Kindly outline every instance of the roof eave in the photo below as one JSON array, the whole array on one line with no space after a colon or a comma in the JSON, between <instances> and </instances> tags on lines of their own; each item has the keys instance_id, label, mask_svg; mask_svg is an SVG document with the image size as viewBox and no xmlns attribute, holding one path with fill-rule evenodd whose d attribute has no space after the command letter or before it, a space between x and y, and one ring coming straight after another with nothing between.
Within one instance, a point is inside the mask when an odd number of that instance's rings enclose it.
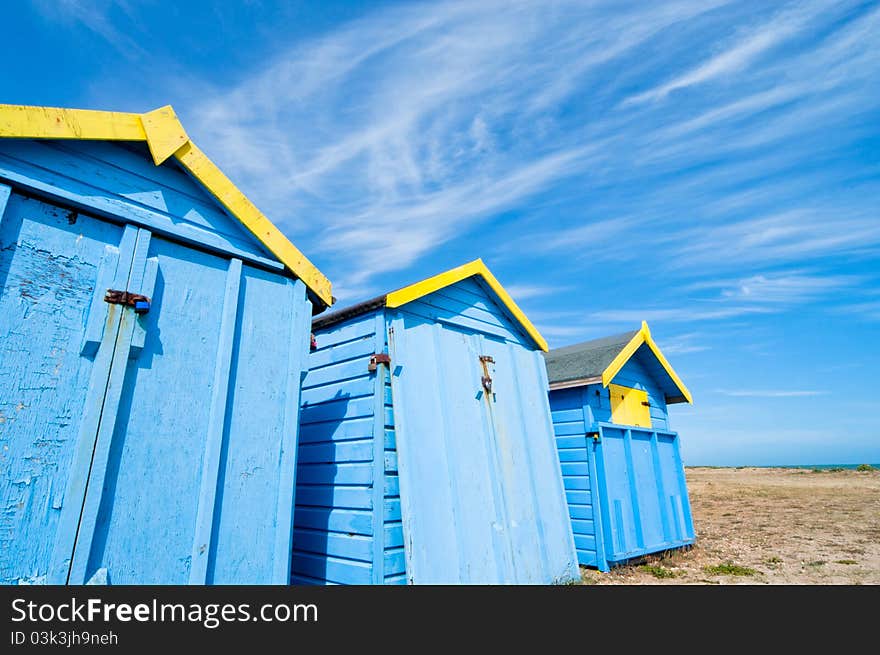
<instances>
[{"instance_id":1,"label":"roof eave","mask_svg":"<svg viewBox=\"0 0 880 655\"><path fill-rule=\"evenodd\" d=\"M602 382L602 376L592 376L594 377L589 377L563 381L554 382L549 384L550 390L558 390L586 386Z\"/></svg>"},{"instance_id":2,"label":"roof eave","mask_svg":"<svg viewBox=\"0 0 880 655\"><path fill-rule=\"evenodd\" d=\"M312 323L313 330L322 330L357 317L373 312L385 306L386 296L382 295L375 298L333 311L313 318Z\"/></svg>"}]
</instances>

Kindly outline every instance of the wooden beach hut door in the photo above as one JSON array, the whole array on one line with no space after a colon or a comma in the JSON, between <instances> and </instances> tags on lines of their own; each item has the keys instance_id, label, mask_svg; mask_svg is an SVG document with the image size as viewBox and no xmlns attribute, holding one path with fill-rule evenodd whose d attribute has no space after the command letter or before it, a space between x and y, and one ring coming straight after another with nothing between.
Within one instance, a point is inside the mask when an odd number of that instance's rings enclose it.
<instances>
[{"instance_id":1,"label":"wooden beach hut door","mask_svg":"<svg viewBox=\"0 0 880 655\"><path fill-rule=\"evenodd\" d=\"M151 234L149 230L111 223L19 195L0 184L0 248L0 497L6 505L0 524L0 582L151 584L284 582L290 550L267 525L266 510L284 512L278 488L283 451L292 450L278 426L286 384L270 390L254 383L252 369L268 379L288 380L288 353L306 344L290 335L303 333L304 317L305 298L297 302L301 283L244 266L241 261L212 255ZM104 299L107 288L147 296L152 302L148 313ZM280 303L286 330L268 325L255 308ZM249 438L229 440L221 466L221 442L226 431L245 431ZM227 395L259 415L245 415L227 402ZM247 365L238 363L236 351L249 352Z\"/></svg>"},{"instance_id":2,"label":"wooden beach hut door","mask_svg":"<svg viewBox=\"0 0 880 655\"><path fill-rule=\"evenodd\" d=\"M528 441L536 436L525 427L533 417L522 415L532 410L529 402L518 408L516 369L521 365L510 346L453 327L409 317L393 319L390 343L395 428L408 580L420 584L450 584L549 583L570 573L573 550L560 478L556 489L553 474L558 472L547 409L538 424L548 432L546 442L532 450ZM545 482L535 474L546 463ZM541 508L551 508L549 519L540 516ZM545 521L557 527L557 532L545 531ZM542 388L536 397L546 403L546 394ZM523 352L524 358L537 353Z\"/></svg>"},{"instance_id":3,"label":"wooden beach hut door","mask_svg":"<svg viewBox=\"0 0 880 655\"><path fill-rule=\"evenodd\" d=\"M3 466L0 493L6 504L0 536L0 583L67 581L115 347L124 310L121 305L105 304L100 289L127 289L139 231L135 228L125 228L12 192L9 186L0 185L0 436ZM127 334L131 335L133 317L128 318Z\"/></svg>"}]
</instances>

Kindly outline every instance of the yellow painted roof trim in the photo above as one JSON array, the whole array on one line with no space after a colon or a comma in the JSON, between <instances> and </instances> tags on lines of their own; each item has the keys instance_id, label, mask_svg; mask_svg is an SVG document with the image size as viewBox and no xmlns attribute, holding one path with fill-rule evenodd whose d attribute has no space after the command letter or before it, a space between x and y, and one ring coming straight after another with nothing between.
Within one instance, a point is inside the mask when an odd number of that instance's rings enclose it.
<instances>
[{"instance_id":1,"label":"yellow painted roof trim","mask_svg":"<svg viewBox=\"0 0 880 655\"><path fill-rule=\"evenodd\" d=\"M490 271L480 258L445 272L387 294L385 302L386 306L392 308L399 307L470 277L479 275L486 282L513 318L536 344L544 351L548 351L548 346L546 341Z\"/></svg>"},{"instance_id":2,"label":"yellow painted roof trim","mask_svg":"<svg viewBox=\"0 0 880 655\"><path fill-rule=\"evenodd\" d=\"M647 344L688 403L693 403L692 396L690 392L666 359L653 339L646 321L642 321L641 328L617 355L603 372L602 377L603 387L607 387L618 373L632 356L643 344Z\"/></svg>"},{"instance_id":3,"label":"yellow painted roof trim","mask_svg":"<svg viewBox=\"0 0 880 655\"><path fill-rule=\"evenodd\" d=\"M221 171L190 139L170 105L143 114L0 104L0 138L111 140L146 142L157 167L173 156L236 218L322 301L329 306L333 302L330 282Z\"/></svg>"}]
</instances>

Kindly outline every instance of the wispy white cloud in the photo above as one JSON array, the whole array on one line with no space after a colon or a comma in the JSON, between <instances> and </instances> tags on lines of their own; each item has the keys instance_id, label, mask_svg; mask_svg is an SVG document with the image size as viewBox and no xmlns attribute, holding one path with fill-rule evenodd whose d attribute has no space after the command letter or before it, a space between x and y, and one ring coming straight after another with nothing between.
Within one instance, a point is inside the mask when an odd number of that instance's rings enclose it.
<instances>
[{"instance_id":1,"label":"wispy white cloud","mask_svg":"<svg viewBox=\"0 0 880 655\"><path fill-rule=\"evenodd\" d=\"M513 284L505 286L506 290L517 302L533 298L551 295L569 290L572 286L556 285L527 284Z\"/></svg>"},{"instance_id":2,"label":"wispy white cloud","mask_svg":"<svg viewBox=\"0 0 880 655\"><path fill-rule=\"evenodd\" d=\"M740 267L744 262L766 264L808 260L815 257L877 251L880 241L880 209L812 208L790 210L719 225L698 226L684 231L677 235L676 257L668 262L674 266L715 265L734 264Z\"/></svg>"},{"instance_id":3,"label":"wispy white cloud","mask_svg":"<svg viewBox=\"0 0 880 655\"><path fill-rule=\"evenodd\" d=\"M608 109L580 125L569 125L557 108L578 100L583 86L614 62L634 57L663 31L691 21L704 20L725 3L668 3L625 8L617 4L527 3L442 3L377 12L326 35L281 52L251 79L231 89L204 94L191 111L203 120L205 139L246 189L261 199L289 235L314 235L319 256L345 285L355 289L379 274L404 268L496 215L570 179L603 179L622 171L621 181L637 174L618 156L695 129L693 116L648 128L634 107L623 113L613 111L613 87L598 87L594 98ZM651 91L658 97L682 86L698 84L744 66L794 34L822 11L814 4L793 7L733 36L727 49L703 65ZM534 257L585 244L608 244L592 252L629 254L614 238L657 218L634 214L605 217L592 211L580 224L529 237ZM769 102L784 102L789 91L726 110L728 115L747 113ZM725 110L706 109L703 123L719 120ZM263 156L268 145L274 156Z\"/></svg>"},{"instance_id":4,"label":"wispy white cloud","mask_svg":"<svg viewBox=\"0 0 880 655\"><path fill-rule=\"evenodd\" d=\"M711 346L703 342L705 339L705 335L695 332L689 332L669 337L663 339L662 349L664 353L671 355L679 355L690 354L710 350Z\"/></svg>"},{"instance_id":5,"label":"wispy white cloud","mask_svg":"<svg viewBox=\"0 0 880 655\"><path fill-rule=\"evenodd\" d=\"M526 158L495 138L499 120L508 120L534 89L535 76L544 64L530 58L532 40L544 37L545 24L522 30L537 9L529 4L497 6L446 3L380 12L326 36L282 53L253 79L230 91L219 92L197 104L195 111L211 128L205 137L250 190L267 200L272 214L291 217L280 222L289 233L297 234L303 211L312 214L320 248L330 259L345 254L345 284L357 286L378 273L403 268L489 215L510 208L553 183L585 168L595 147L587 142L533 150ZM269 160L261 153L269 142L275 155Z\"/></svg>"},{"instance_id":6,"label":"wispy white cloud","mask_svg":"<svg viewBox=\"0 0 880 655\"><path fill-rule=\"evenodd\" d=\"M132 18L134 13L131 3L127 0L31 0L40 13L48 19L82 26L108 42L120 52L130 57L144 57L148 51L110 16L114 10L118 10L127 18Z\"/></svg>"},{"instance_id":7,"label":"wispy white cloud","mask_svg":"<svg viewBox=\"0 0 880 655\"><path fill-rule=\"evenodd\" d=\"M554 264L553 271L596 271L610 261L627 262L628 275L667 288L680 288L682 278L736 274L767 291L761 269L820 257L873 256L880 251L880 220L863 197L878 190L869 173L852 184L843 168L797 166L833 146L833 139L802 138L880 105L880 97L869 91L880 78L874 35L880 23L880 8L818 0L747 9L728 1L647 3L553 1L505 3L495 0L484 3L443 2L365 11L363 18L276 50L237 84L213 88L207 81L174 87L184 93L181 112L191 133L276 223L332 278L344 303L396 283L387 273L418 267L425 258L444 259L444 244L464 258L505 254L524 266ZM716 305L646 307L656 316L732 317L762 312L753 298ZM104 39L125 33L102 6L67 0L67 17L107 27ZM813 191L836 182L862 187L847 202L811 197ZM479 229L492 229L503 214L505 238L481 239ZM540 297L521 296L540 308Z\"/></svg>"},{"instance_id":8,"label":"wispy white cloud","mask_svg":"<svg viewBox=\"0 0 880 655\"><path fill-rule=\"evenodd\" d=\"M880 301L876 300L861 302L852 302L836 307L834 311L840 313L853 315L871 321L880 321Z\"/></svg>"},{"instance_id":9,"label":"wispy white cloud","mask_svg":"<svg viewBox=\"0 0 880 655\"><path fill-rule=\"evenodd\" d=\"M596 322L618 324L634 324L641 320L669 323L720 322L736 318L779 313L810 303L836 292L851 288L856 289L868 279L864 276L811 273L803 270L792 270L759 274L740 278L727 278L704 280L682 286L677 295L688 299L688 304L670 303L662 307L648 307L629 309L605 309L589 313L589 319ZM688 352L688 344L679 344L680 351Z\"/></svg>"},{"instance_id":10,"label":"wispy white cloud","mask_svg":"<svg viewBox=\"0 0 880 655\"><path fill-rule=\"evenodd\" d=\"M641 321L675 323L691 323L703 321L714 321L758 314L767 314L775 312L773 308L754 305L742 305L727 306L709 305L703 303L689 306L673 306L661 308L631 309L611 309L594 312L589 315L591 320L608 323L637 325Z\"/></svg>"},{"instance_id":11,"label":"wispy white cloud","mask_svg":"<svg viewBox=\"0 0 880 655\"><path fill-rule=\"evenodd\" d=\"M505 250L509 253L521 252L526 248L533 253L548 254L564 252L577 255L586 259L594 260L617 259L626 257L630 247L629 240L646 220L642 217L630 215L610 218L600 218L586 219L581 223L564 230L555 229L543 230L528 234L517 240L507 244Z\"/></svg>"},{"instance_id":12,"label":"wispy white cloud","mask_svg":"<svg viewBox=\"0 0 880 655\"><path fill-rule=\"evenodd\" d=\"M797 33L812 14L799 5L796 9L782 12L768 22L761 25L737 39L726 49L718 53L707 61L667 82L624 100L624 105L663 99L675 90L700 84L738 72L747 66L764 53Z\"/></svg>"},{"instance_id":13,"label":"wispy white cloud","mask_svg":"<svg viewBox=\"0 0 880 655\"><path fill-rule=\"evenodd\" d=\"M704 291L708 290L718 292L718 299L726 301L784 305L808 302L825 296L832 292L850 287L856 288L867 279L863 276L851 275L827 275L813 274L802 271L789 271L778 273L766 273L735 279L724 279L704 281L688 285L687 289L691 291Z\"/></svg>"},{"instance_id":14,"label":"wispy white cloud","mask_svg":"<svg viewBox=\"0 0 880 655\"><path fill-rule=\"evenodd\" d=\"M830 391L816 390L770 390L742 389L730 390L718 389L714 392L727 396L734 397L767 398L791 398L821 396L830 394Z\"/></svg>"}]
</instances>

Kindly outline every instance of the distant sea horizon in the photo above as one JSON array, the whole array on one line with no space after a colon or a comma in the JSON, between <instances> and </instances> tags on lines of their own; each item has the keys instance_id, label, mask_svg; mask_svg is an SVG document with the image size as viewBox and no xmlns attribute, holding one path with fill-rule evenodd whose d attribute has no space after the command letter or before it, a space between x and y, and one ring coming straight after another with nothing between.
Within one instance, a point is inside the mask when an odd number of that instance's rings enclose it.
<instances>
[{"instance_id":1,"label":"distant sea horizon","mask_svg":"<svg viewBox=\"0 0 880 655\"><path fill-rule=\"evenodd\" d=\"M686 467L726 468L780 468L803 469L819 469L821 470L839 468L853 470L865 463L850 464L731 464L721 465L699 464L685 464ZM880 463L867 463L876 469L880 469Z\"/></svg>"}]
</instances>

